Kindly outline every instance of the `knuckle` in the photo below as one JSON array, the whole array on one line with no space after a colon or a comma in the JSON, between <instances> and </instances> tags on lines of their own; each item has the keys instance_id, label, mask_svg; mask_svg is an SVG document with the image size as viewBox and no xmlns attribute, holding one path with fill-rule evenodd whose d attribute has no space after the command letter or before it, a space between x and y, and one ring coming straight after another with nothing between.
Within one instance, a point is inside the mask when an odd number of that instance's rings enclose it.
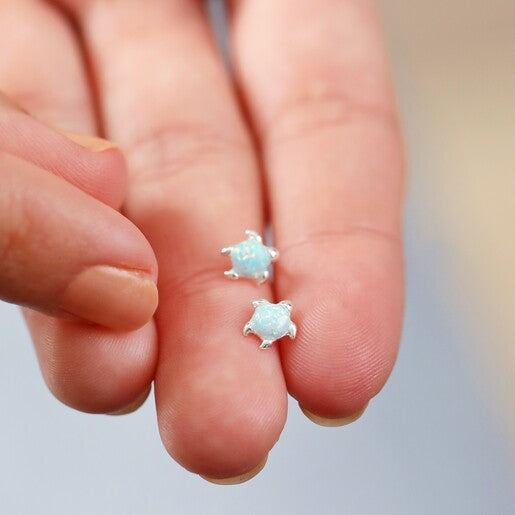
<instances>
[{"instance_id":1,"label":"knuckle","mask_svg":"<svg viewBox=\"0 0 515 515\"><path fill-rule=\"evenodd\" d=\"M348 224L336 231L318 230L313 231L304 236L303 238L293 242L284 247L281 253L283 255L291 250L303 245L311 245L315 247L320 243L325 242L332 244L338 244L352 237L362 237L368 240L383 240L397 246L402 242L399 233L379 227L361 224Z\"/></svg>"},{"instance_id":2,"label":"knuckle","mask_svg":"<svg viewBox=\"0 0 515 515\"><path fill-rule=\"evenodd\" d=\"M161 181L202 165L212 166L227 159L227 155L240 152L248 149L248 143L236 140L214 128L205 125L182 123L168 124L143 134L129 145L127 154L134 180L143 180L147 182L151 180Z\"/></svg>"},{"instance_id":3,"label":"knuckle","mask_svg":"<svg viewBox=\"0 0 515 515\"><path fill-rule=\"evenodd\" d=\"M325 129L346 128L361 124L373 125L385 128L394 134L399 132L399 123L396 113L392 110L379 104L360 102L340 92L333 93L325 92L321 94L313 90L302 93L292 100L284 103L271 118L266 129L267 134L266 139L268 144L291 140L305 139L313 136Z\"/></svg>"},{"instance_id":4,"label":"knuckle","mask_svg":"<svg viewBox=\"0 0 515 515\"><path fill-rule=\"evenodd\" d=\"M131 186L126 205L132 217L138 218L140 213L147 214L156 210L170 210L170 198L178 199L173 212L187 209L193 195L191 189L194 181L200 191L210 190L210 205L218 204L221 210L230 198L229 191L241 191L248 177L246 173L233 173L237 170L251 170L249 141L233 138L217 129L205 125L176 123L160 126L155 130L147 132L127 145L126 155L129 169Z\"/></svg>"},{"instance_id":5,"label":"knuckle","mask_svg":"<svg viewBox=\"0 0 515 515\"><path fill-rule=\"evenodd\" d=\"M324 249L331 251L328 266L321 269L325 272L334 273L335 269L333 260L335 256L347 259L350 254L349 249L357 245L368 250L367 258L363 257L355 261L363 266L370 261L375 262L373 258L379 250L391 252L396 255L402 253L402 238L398 232L377 226L373 226L357 224L349 224L336 231L319 230L310 232L301 238L293 240L284 245L281 250L281 259L276 266L280 272L279 281L291 285L299 281L299 278L306 277L306 271L320 265L321 253ZM371 277L376 267L370 266L364 277Z\"/></svg>"}]
</instances>

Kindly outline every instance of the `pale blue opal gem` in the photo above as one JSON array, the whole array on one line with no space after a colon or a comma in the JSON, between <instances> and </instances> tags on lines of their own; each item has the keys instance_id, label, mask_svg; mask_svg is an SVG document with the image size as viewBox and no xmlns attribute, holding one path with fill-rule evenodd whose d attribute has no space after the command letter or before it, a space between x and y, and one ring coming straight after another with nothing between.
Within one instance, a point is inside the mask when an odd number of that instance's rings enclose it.
<instances>
[{"instance_id":1,"label":"pale blue opal gem","mask_svg":"<svg viewBox=\"0 0 515 515\"><path fill-rule=\"evenodd\" d=\"M257 232L250 230L246 230L247 239L233 246L224 247L221 251L222 254L230 257L232 262L232 269L224 272L225 276L234 279L243 278L254 278L259 285L268 279L270 273L269 269L271 262L276 260L279 255L277 249L264 245L261 237Z\"/></svg>"},{"instance_id":2,"label":"pale blue opal gem","mask_svg":"<svg viewBox=\"0 0 515 515\"><path fill-rule=\"evenodd\" d=\"M289 309L285 306L281 304L261 303L256 309L250 321L253 333L254 332L264 340L275 340L285 336L288 332L291 326L290 313Z\"/></svg>"},{"instance_id":3,"label":"pale blue opal gem","mask_svg":"<svg viewBox=\"0 0 515 515\"><path fill-rule=\"evenodd\" d=\"M264 349L269 348L275 341L287 335L294 340L296 333L296 325L292 322L290 317L292 309L291 301L282 301L276 304L271 303L265 300L257 300L252 303L255 309L253 316L245 326L243 331L245 336L252 332L263 340L259 348Z\"/></svg>"},{"instance_id":4,"label":"pale blue opal gem","mask_svg":"<svg viewBox=\"0 0 515 515\"><path fill-rule=\"evenodd\" d=\"M267 270L271 263L272 258L268 249L260 241L249 239L238 244L232 247L230 255L232 263L233 269L239 276L243 277L258 278Z\"/></svg>"}]
</instances>

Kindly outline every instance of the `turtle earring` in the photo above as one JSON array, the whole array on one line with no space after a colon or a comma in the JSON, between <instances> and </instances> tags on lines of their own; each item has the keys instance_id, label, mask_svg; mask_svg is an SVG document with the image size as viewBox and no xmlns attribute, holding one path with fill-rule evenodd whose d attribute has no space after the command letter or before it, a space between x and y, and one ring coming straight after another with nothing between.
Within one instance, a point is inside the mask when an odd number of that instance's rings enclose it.
<instances>
[{"instance_id":1,"label":"turtle earring","mask_svg":"<svg viewBox=\"0 0 515 515\"><path fill-rule=\"evenodd\" d=\"M259 348L264 349L268 348L277 340L287 335L292 339L295 338L297 329L295 323L292 322L290 317L292 309L292 305L290 301L282 301L276 304L268 302L267 300L257 300L252 303L255 309L254 313L250 321L245 324L243 332L245 336L251 333L255 334L263 340Z\"/></svg>"},{"instance_id":2,"label":"turtle earring","mask_svg":"<svg viewBox=\"0 0 515 515\"><path fill-rule=\"evenodd\" d=\"M231 258L232 268L224 272L225 276L235 279L242 277L255 279L259 285L269 278L269 268L271 263L279 258L279 252L275 248L264 245L261 236L253 230L245 230L247 239L235 245L222 248L221 253ZM275 341L287 335L293 340L296 335L297 328L291 319L292 303L285 300L275 304L262 299L252 302L254 313L252 317L245 325L243 331L245 336L252 333L258 336L262 341L259 349L269 349Z\"/></svg>"},{"instance_id":3,"label":"turtle earring","mask_svg":"<svg viewBox=\"0 0 515 515\"><path fill-rule=\"evenodd\" d=\"M246 230L247 239L233 246L225 247L221 250L222 254L230 257L232 262L232 268L224 273L227 277L238 279L242 277L255 279L259 285L264 282L269 278L269 267L272 262L278 259L279 254L277 249L264 245L261 237L257 232L250 230Z\"/></svg>"}]
</instances>

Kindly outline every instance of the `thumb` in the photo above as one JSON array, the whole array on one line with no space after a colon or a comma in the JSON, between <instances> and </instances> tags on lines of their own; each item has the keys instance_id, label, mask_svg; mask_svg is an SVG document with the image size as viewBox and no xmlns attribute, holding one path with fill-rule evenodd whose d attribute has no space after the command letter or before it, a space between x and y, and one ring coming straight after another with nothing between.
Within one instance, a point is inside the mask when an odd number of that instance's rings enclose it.
<instances>
[{"instance_id":1,"label":"thumb","mask_svg":"<svg viewBox=\"0 0 515 515\"><path fill-rule=\"evenodd\" d=\"M0 152L0 174L2 181L0 194L0 298L36 309L55 316L72 317L121 330L130 330L142 326L151 318L156 308L158 299L156 284L157 266L152 249L140 231L121 214L60 178L20 158Z\"/></svg>"}]
</instances>

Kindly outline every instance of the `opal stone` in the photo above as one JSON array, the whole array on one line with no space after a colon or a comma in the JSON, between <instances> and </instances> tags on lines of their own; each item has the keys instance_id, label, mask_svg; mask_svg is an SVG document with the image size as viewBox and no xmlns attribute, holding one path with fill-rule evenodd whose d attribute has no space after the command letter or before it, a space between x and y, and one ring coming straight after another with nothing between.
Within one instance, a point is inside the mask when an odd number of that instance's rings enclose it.
<instances>
[{"instance_id":1,"label":"opal stone","mask_svg":"<svg viewBox=\"0 0 515 515\"><path fill-rule=\"evenodd\" d=\"M256 278L265 271L267 270L271 262L271 255L267 248L260 242L255 240L250 239L241 242L233 247L230 255L232 263L233 269L239 276L246 277Z\"/></svg>"},{"instance_id":2,"label":"opal stone","mask_svg":"<svg viewBox=\"0 0 515 515\"><path fill-rule=\"evenodd\" d=\"M266 302L257 306L250 322L253 331L264 340L275 340L285 336L288 332L291 325L290 312L288 308L281 304L275 304Z\"/></svg>"}]
</instances>

